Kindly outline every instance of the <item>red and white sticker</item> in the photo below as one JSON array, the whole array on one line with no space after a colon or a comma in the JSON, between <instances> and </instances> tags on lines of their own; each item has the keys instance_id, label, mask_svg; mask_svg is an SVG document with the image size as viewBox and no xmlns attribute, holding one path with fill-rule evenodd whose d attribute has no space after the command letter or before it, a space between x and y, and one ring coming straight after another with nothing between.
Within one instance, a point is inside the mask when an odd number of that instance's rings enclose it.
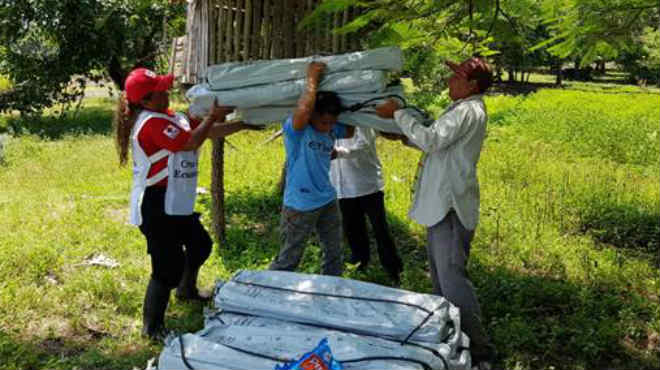
<instances>
[{"instance_id":1,"label":"red and white sticker","mask_svg":"<svg viewBox=\"0 0 660 370\"><path fill-rule=\"evenodd\" d=\"M165 135L171 139L175 139L179 134L180 133L180 129L171 124L167 126L163 132Z\"/></svg>"}]
</instances>

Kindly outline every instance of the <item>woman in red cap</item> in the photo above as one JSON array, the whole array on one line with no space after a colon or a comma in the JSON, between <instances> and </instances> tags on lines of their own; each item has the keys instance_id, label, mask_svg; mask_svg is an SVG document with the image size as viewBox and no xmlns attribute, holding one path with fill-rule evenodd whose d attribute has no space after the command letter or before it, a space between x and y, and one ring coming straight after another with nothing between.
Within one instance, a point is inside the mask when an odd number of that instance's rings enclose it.
<instances>
[{"instance_id":1,"label":"woman in red cap","mask_svg":"<svg viewBox=\"0 0 660 370\"><path fill-rule=\"evenodd\" d=\"M200 222L198 213L193 212L196 194L198 167L198 149L206 138L224 137L249 127L241 122L221 124L233 108L214 105L210 112L201 120L186 114L172 112L169 108L169 90L173 82L173 75L158 75L146 68L137 68L130 73L125 82L125 93L120 97L114 121L120 165L125 165L127 161L129 142L132 148L133 166L133 184L131 198L130 223L139 227L147 241L147 250L151 257L152 271L145 295L143 310L143 335L153 339L162 339L167 332L164 326L164 314L168 304L171 289L176 288L176 297L182 300L208 301L210 297L200 294L196 286L198 271L210 254L213 242Z\"/></svg>"}]
</instances>

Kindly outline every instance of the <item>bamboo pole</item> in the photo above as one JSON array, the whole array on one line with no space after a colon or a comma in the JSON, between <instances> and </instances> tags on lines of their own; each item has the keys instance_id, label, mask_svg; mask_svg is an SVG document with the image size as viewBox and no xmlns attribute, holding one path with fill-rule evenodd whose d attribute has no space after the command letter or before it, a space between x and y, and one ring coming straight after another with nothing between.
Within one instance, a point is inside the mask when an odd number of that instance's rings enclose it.
<instances>
[{"instance_id":1,"label":"bamboo pole","mask_svg":"<svg viewBox=\"0 0 660 370\"><path fill-rule=\"evenodd\" d=\"M340 50L343 51L347 51L348 47L347 42L347 36L344 32L344 34L340 35ZM349 14L348 9L344 9L342 16L342 20L341 25L342 27L346 26L349 22Z\"/></svg>"},{"instance_id":2,"label":"bamboo pole","mask_svg":"<svg viewBox=\"0 0 660 370\"><path fill-rule=\"evenodd\" d=\"M217 47L216 38L218 37L218 33L216 29L217 25L217 20L218 12L215 0L207 0L208 4L208 21L207 36L209 44L208 47L208 54L207 65L215 64L217 59L216 55L217 51Z\"/></svg>"},{"instance_id":3,"label":"bamboo pole","mask_svg":"<svg viewBox=\"0 0 660 370\"><path fill-rule=\"evenodd\" d=\"M305 0L301 0L297 2L297 8L293 15L294 15L292 29L294 33L295 37L295 57L300 57L304 56L305 52L306 36L306 32L300 32L297 28L305 15Z\"/></svg>"},{"instance_id":4,"label":"bamboo pole","mask_svg":"<svg viewBox=\"0 0 660 370\"><path fill-rule=\"evenodd\" d=\"M348 49L352 51L359 50L361 49L360 38L354 34L348 39L350 40L349 44ZM351 7L350 9L349 7L350 13L350 19L353 20L359 16L359 8L355 7Z\"/></svg>"},{"instance_id":5,"label":"bamboo pole","mask_svg":"<svg viewBox=\"0 0 660 370\"><path fill-rule=\"evenodd\" d=\"M272 39L272 0L264 0L263 19L263 24L264 36L261 55L261 59L270 59L270 54Z\"/></svg>"},{"instance_id":6,"label":"bamboo pole","mask_svg":"<svg viewBox=\"0 0 660 370\"><path fill-rule=\"evenodd\" d=\"M322 27L323 23L322 20L318 20L314 28L314 34L313 53L316 54L320 53L323 47L322 38L321 40L322 34ZM314 1L313 5L315 8L316 4L316 1Z\"/></svg>"},{"instance_id":7,"label":"bamboo pole","mask_svg":"<svg viewBox=\"0 0 660 370\"><path fill-rule=\"evenodd\" d=\"M253 6L252 34L251 45L251 57L255 59L259 59L261 54L260 51L262 30L261 26L262 14L262 4L263 0L256 0L252 2Z\"/></svg>"},{"instance_id":8,"label":"bamboo pole","mask_svg":"<svg viewBox=\"0 0 660 370\"><path fill-rule=\"evenodd\" d=\"M240 11L244 4L244 0L236 0L234 11L235 22L234 27L234 37L233 35L234 46L233 61L239 61L243 60L241 54L241 35L244 17L244 14Z\"/></svg>"},{"instance_id":9,"label":"bamboo pole","mask_svg":"<svg viewBox=\"0 0 660 370\"><path fill-rule=\"evenodd\" d=\"M224 47L224 35L225 35L224 31L226 12L224 8L225 4L225 0L218 0L216 4L217 4L217 14L216 33L217 31L216 40L216 56L215 63L220 63L225 60Z\"/></svg>"},{"instance_id":10,"label":"bamboo pole","mask_svg":"<svg viewBox=\"0 0 660 370\"><path fill-rule=\"evenodd\" d=\"M312 54L313 46L313 42L314 34L310 32L309 27L303 31L307 35L305 40L304 55L306 56ZM313 0L304 0L304 17L310 14L313 8Z\"/></svg>"},{"instance_id":11,"label":"bamboo pole","mask_svg":"<svg viewBox=\"0 0 660 370\"><path fill-rule=\"evenodd\" d=\"M283 37L282 32L284 13L284 2L287 0L273 0L272 12L273 18L272 20L273 24L273 40L272 45L271 58L278 59L283 57L283 49L282 45Z\"/></svg>"},{"instance_id":12,"label":"bamboo pole","mask_svg":"<svg viewBox=\"0 0 660 370\"><path fill-rule=\"evenodd\" d=\"M339 51L339 36L333 31L338 28L339 28L339 14L335 12L332 17L332 25L330 31L332 39L332 53L335 54Z\"/></svg>"},{"instance_id":13,"label":"bamboo pole","mask_svg":"<svg viewBox=\"0 0 660 370\"><path fill-rule=\"evenodd\" d=\"M284 58L292 58L296 56L296 39L294 31L294 12L296 11L295 4L295 0L284 0L283 5L283 10L282 29L284 52Z\"/></svg>"},{"instance_id":14,"label":"bamboo pole","mask_svg":"<svg viewBox=\"0 0 660 370\"><path fill-rule=\"evenodd\" d=\"M243 60L247 61L251 59L251 52L250 54L251 46L252 17L253 7L253 0L245 0L243 18L244 18L243 27ZM260 0L256 0L257 2Z\"/></svg>"},{"instance_id":15,"label":"bamboo pole","mask_svg":"<svg viewBox=\"0 0 660 370\"><path fill-rule=\"evenodd\" d=\"M206 71L209 61L209 44L208 40L209 32L209 4L210 0L201 0L199 6L199 26L198 30L199 34L199 46L200 52L197 58L196 65L196 71L194 83L198 83L206 75Z\"/></svg>"},{"instance_id":16,"label":"bamboo pole","mask_svg":"<svg viewBox=\"0 0 660 370\"><path fill-rule=\"evenodd\" d=\"M225 46L225 61L235 61L232 50L233 46L232 38L233 34L233 30L234 16L233 7L235 0L225 0L226 7L226 23L224 28Z\"/></svg>"}]
</instances>

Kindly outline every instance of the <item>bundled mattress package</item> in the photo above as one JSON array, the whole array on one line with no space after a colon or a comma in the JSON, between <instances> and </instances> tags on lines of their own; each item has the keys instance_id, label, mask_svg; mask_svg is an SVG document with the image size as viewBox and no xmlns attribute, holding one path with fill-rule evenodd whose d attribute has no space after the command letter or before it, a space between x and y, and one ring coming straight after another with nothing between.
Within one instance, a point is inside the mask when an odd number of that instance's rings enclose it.
<instances>
[{"instance_id":1,"label":"bundled mattress package","mask_svg":"<svg viewBox=\"0 0 660 370\"><path fill-rule=\"evenodd\" d=\"M204 329L194 334L187 334L170 338L159 358L158 369L271 369L300 357L325 338L335 358L346 369L439 369L470 369L469 339L460 329L459 310L442 297L411 292L343 278L278 271L240 271L227 282L219 282L216 287L214 301L218 311L207 316Z\"/></svg>"},{"instance_id":2,"label":"bundled mattress package","mask_svg":"<svg viewBox=\"0 0 660 370\"><path fill-rule=\"evenodd\" d=\"M340 114L338 118L339 122L354 126L368 127L380 131L392 133L401 133L400 129L393 120L380 118L373 110L373 106L384 102L385 98L389 96L403 96L403 89L400 85L386 88L380 93L376 94L372 93L359 93L361 92L341 94L342 103L348 108L352 107L359 108L354 111L347 110ZM265 125L274 122L278 122L292 114L296 110L297 96L296 98L281 105L274 105L249 108L239 108L230 119L240 120L244 122L256 125ZM369 102L368 106L360 107L355 107L364 102Z\"/></svg>"},{"instance_id":3,"label":"bundled mattress package","mask_svg":"<svg viewBox=\"0 0 660 370\"><path fill-rule=\"evenodd\" d=\"M218 104L237 107L237 118L249 124L262 125L281 121L295 109L297 100L305 88L305 77L307 65L312 61L323 61L328 66L320 84L319 89L337 92L344 106L348 107L364 101L377 99L394 93L403 97L403 91L399 86L393 93L386 88L386 71L399 71L402 67L401 50L395 47L377 49L331 56L234 63L227 63L208 67L207 82L193 86L185 95L191 102L189 109L193 115L204 116L217 99ZM349 117L341 117L342 122L353 125L370 127L388 132L401 133L393 120L380 119L371 111L361 111L373 117L351 116L352 111L344 113ZM358 122L357 118L364 118Z\"/></svg>"}]
</instances>

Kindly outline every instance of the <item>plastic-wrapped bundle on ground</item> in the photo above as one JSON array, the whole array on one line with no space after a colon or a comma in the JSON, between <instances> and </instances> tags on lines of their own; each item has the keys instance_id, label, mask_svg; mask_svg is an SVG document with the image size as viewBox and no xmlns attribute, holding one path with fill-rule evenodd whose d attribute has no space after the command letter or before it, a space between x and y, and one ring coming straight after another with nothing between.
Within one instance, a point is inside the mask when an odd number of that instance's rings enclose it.
<instances>
[{"instance_id":1,"label":"plastic-wrapped bundle on ground","mask_svg":"<svg viewBox=\"0 0 660 370\"><path fill-rule=\"evenodd\" d=\"M215 369L273 369L275 364L287 362L297 358L312 348L322 339L326 338L334 356L346 369L368 369L397 370L401 369L464 370L470 369L470 356L468 351L461 351L454 357L450 357L450 349L446 343L420 345L399 343L375 337L371 337L268 318L222 312L207 317L205 328L196 334L172 339L166 345L159 359L159 369L187 369L192 368Z\"/></svg>"},{"instance_id":2,"label":"plastic-wrapped bundle on ground","mask_svg":"<svg viewBox=\"0 0 660 370\"><path fill-rule=\"evenodd\" d=\"M439 296L416 293L369 283L329 276L304 274L282 271L251 271L246 270L236 273L228 282L220 282L216 287L214 302L217 308L228 311L266 317L318 326L397 341L403 343L445 343L449 345L453 357L462 341L459 310L444 298Z\"/></svg>"},{"instance_id":3,"label":"plastic-wrapped bundle on ground","mask_svg":"<svg viewBox=\"0 0 660 370\"><path fill-rule=\"evenodd\" d=\"M332 73L359 70L388 70L397 71L401 70L403 64L401 50L396 46L330 56L317 56L302 58L264 61L227 63L208 67L207 78L209 90L223 90L241 88L258 85L272 84L276 82L300 79L305 79L307 65L313 61L320 61L327 64L327 73Z\"/></svg>"},{"instance_id":4,"label":"plastic-wrapped bundle on ground","mask_svg":"<svg viewBox=\"0 0 660 370\"><path fill-rule=\"evenodd\" d=\"M299 80L286 81L265 85L228 90L213 90L206 84L199 84L192 87L185 95L192 102L189 107L191 114L198 116L206 115L216 98L220 105L235 106L239 108L248 108L261 106L282 105L297 98L303 93L306 82L304 78ZM374 70L360 70L328 74L320 82L319 89L347 93L382 92L385 87L383 72Z\"/></svg>"},{"instance_id":5,"label":"plastic-wrapped bundle on ground","mask_svg":"<svg viewBox=\"0 0 660 370\"><path fill-rule=\"evenodd\" d=\"M231 345L227 345L210 341L200 335L186 334L181 336L174 338L166 344L159 358L158 369L163 370L188 370L193 369L216 370L274 370L276 365L281 365L297 357L291 352L287 351L280 357L267 358L263 356L260 348L252 348L252 350L243 350ZM409 361L388 360L368 360L352 363L344 364L344 370L423 370L425 367L413 364ZM297 356L301 355L305 352L299 352Z\"/></svg>"}]
</instances>

